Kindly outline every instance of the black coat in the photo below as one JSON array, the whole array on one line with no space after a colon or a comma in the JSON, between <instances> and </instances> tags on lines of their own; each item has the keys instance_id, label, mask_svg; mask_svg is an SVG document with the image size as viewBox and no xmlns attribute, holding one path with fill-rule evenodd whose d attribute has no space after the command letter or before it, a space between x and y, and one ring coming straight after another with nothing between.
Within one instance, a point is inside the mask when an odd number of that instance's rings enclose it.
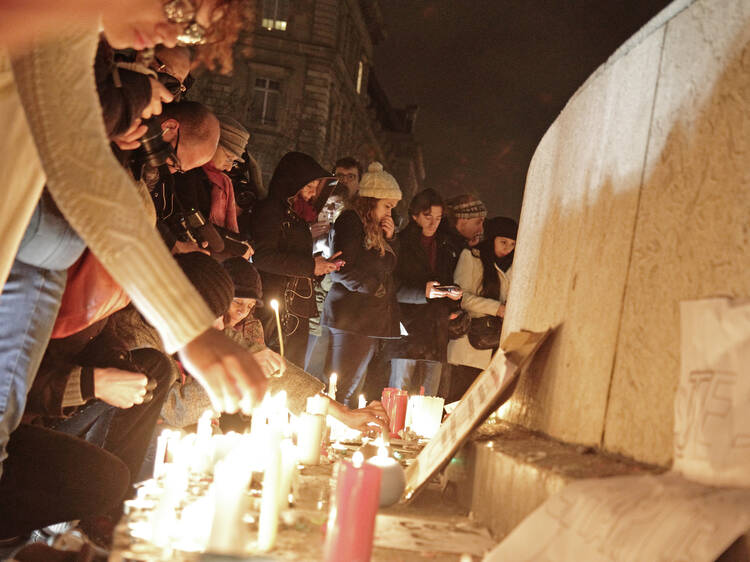
<instances>
[{"instance_id":1,"label":"black coat","mask_svg":"<svg viewBox=\"0 0 750 562\"><path fill-rule=\"evenodd\" d=\"M443 286L453 284L453 271L457 258L454 247L440 230L436 234L436 263L434 271L430 264L429 257L421 244L422 234L421 228L415 222L411 222L400 235L400 249L396 272L398 287L397 297L400 304L400 320L409 335L401 341L395 353L396 357L445 361L448 339L447 327L450 314L461 307L458 303L447 298L426 300L425 289L427 282L436 281Z\"/></svg>"},{"instance_id":2,"label":"black coat","mask_svg":"<svg viewBox=\"0 0 750 562\"><path fill-rule=\"evenodd\" d=\"M387 338L398 338L400 334L394 275L397 259L398 245L395 239L389 242L392 251L386 251L382 257L378 251L365 249L363 223L355 211L346 209L336 221L333 230L333 252L342 251L340 258L347 262L340 271L331 273L330 277L333 284L325 300L321 325L372 337Z\"/></svg>"},{"instance_id":3,"label":"black coat","mask_svg":"<svg viewBox=\"0 0 750 562\"><path fill-rule=\"evenodd\" d=\"M254 212L251 232L255 243L253 261L261 275L264 293L268 300L275 298L283 304L285 312L304 318L310 318L318 315L313 288L314 269L313 242L308 224L293 211L291 201L299 190L313 180L333 177L308 155L292 151L283 157L276 168L269 185L269 195ZM332 184L319 195L318 200L326 200L331 189Z\"/></svg>"}]
</instances>

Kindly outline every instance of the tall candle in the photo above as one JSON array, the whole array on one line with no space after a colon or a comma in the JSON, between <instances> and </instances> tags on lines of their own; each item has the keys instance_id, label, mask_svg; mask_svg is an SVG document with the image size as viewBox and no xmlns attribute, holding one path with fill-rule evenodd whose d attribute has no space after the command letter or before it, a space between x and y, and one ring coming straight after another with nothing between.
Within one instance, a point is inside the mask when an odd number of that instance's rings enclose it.
<instances>
[{"instance_id":1,"label":"tall candle","mask_svg":"<svg viewBox=\"0 0 750 562\"><path fill-rule=\"evenodd\" d=\"M247 530L245 526L241 524L241 519L247 507L247 497L246 493L252 473L239 450L235 450L217 464L214 470L213 492L214 496L214 515L207 550L214 553L237 554L246 552L248 540Z\"/></svg>"},{"instance_id":2,"label":"tall candle","mask_svg":"<svg viewBox=\"0 0 750 562\"><path fill-rule=\"evenodd\" d=\"M328 397L333 400L336 400L337 386L338 377L335 372L330 374L329 380Z\"/></svg>"},{"instance_id":3,"label":"tall candle","mask_svg":"<svg viewBox=\"0 0 750 562\"><path fill-rule=\"evenodd\" d=\"M280 485L278 489L278 493L279 509L283 510L289 505L289 497L291 493L292 482L295 477L298 457L297 450L291 439L283 439L280 444L281 472Z\"/></svg>"},{"instance_id":4,"label":"tall candle","mask_svg":"<svg viewBox=\"0 0 750 562\"><path fill-rule=\"evenodd\" d=\"M398 437L398 433L404 428L407 406L408 408L408 395L406 391L398 390L391 394L388 413L390 421L390 433L391 437Z\"/></svg>"},{"instance_id":5,"label":"tall candle","mask_svg":"<svg viewBox=\"0 0 750 562\"><path fill-rule=\"evenodd\" d=\"M341 460L336 467L336 485L333 493L327 528L324 558L326 562L366 562L370 560L372 550L375 522L379 502L381 471L378 467L364 463L363 454L357 450L351 461Z\"/></svg>"},{"instance_id":6,"label":"tall candle","mask_svg":"<svg viewBox=\"0 0 750 562\"><path fill-rule=\"evenodd\" d=\"M174 445L179 438L179 432L171 430L165 429L161 433L157 439L153 477L158 478L164 473L164 465L168 462L169 456L174 452L169 450L170 444Z\"/></svg>"},{"instance_id":7,"label":"tall candle","mask_svg":"<svg viewBox=\"0 0 750 562\"><path fill-rule=\"evenodd\" d=\"M257 545L259 550L267 551L273 548L277 535L279 511L278 490L281 483L281 454L280 445L281 435L277 428L269 425L263 450L267 452L267 460L264 473L258 529Z\"/></svg>"},{"instance_id":8,"label":"tall candle","mask_svg":"<svg viewBox=\"0 0 750 562\"><path fill-rule=\"evenodd\" d=\"M280 317L279 304L276 299L271 299L270 304L271 308L273 309L275 313L277 330L278 334L280 354L283 358L284 354L284 346L283 335Z\"/></svg>"}]
</instances>

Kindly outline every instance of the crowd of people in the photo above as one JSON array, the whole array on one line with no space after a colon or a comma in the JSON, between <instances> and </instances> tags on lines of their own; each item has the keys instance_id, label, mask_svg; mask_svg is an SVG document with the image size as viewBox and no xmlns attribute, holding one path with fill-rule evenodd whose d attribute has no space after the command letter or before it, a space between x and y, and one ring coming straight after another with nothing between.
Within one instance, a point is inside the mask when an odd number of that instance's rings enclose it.
<instances>
[{"instance_id":1,"label":"crowd of people","mask_svg":"<svg viewBox=\"0 0 750 562\"><path fill-rule=\"evenodd\" d=\"M249 132L235 116L218 114L190 98L191 72L199 66L230 68L232 48L248 8L240 0L140 0L131 4L40 0L24 7L0 9L0 114L6 126L1 154L0 233L0 549L59 531L49 525L73 524L105 547L124 500L152 468L155 436L163 427L190 428L207 408L215 411L221 429L241 427L270 384L293 389L289 409L300 411L306 397L321 391L333 371L340 381L328 412L356 429L386 428L388 416L377 399L386 386L459 400L497 348L510 280L517 225L511 218L487 218L486 205L468 192L445 200L433 189L420 190L406 205L398 181L377 161L364 166L345 155L328 168L302 152L289 152L277 163L263 201L245 164L253 150ZM279 302L281 334L269 303ZM363 409L356 406L362 393L371 400Z\"/></svg>"}]
</instances>

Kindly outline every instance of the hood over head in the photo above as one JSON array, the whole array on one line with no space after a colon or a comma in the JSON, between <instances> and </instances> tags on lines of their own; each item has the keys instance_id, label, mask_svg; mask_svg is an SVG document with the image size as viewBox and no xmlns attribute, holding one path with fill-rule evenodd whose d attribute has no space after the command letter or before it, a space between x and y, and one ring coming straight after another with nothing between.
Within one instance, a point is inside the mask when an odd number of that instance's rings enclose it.
<instances>
[{"instance_id":1,"label":"hood over head","mask_svg":"<svg viewBox=\"0 0 750 562\"><path fill-rule=\"evenodd\" d=\"M329 180L313 201L314 208L319 212L336 183L336 177L326 170L313 158L307 154L300 152L289 152L283 156L276 167L269 184L268 198L285 201L294 196L299 190L312 181L321 179Z\"/></svg>"}]
</instances>

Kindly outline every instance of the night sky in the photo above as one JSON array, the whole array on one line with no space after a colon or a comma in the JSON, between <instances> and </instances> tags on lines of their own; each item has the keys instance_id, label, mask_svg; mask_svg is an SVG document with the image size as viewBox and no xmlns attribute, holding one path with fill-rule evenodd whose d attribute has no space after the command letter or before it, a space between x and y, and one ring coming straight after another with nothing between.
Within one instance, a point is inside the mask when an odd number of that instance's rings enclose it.
<instances>
[{"instance_id":1,"label":"night sky","mask_svg":"<svg viewBox=\"0 0 750 562\"><path fill-rule=\"evenodd\" d=\"M526 172L536 145L574 92L600 64L648 20L670 2L658 0L381 0L388 36L376 49L375 72L395 106L420 105L415 135L423 147L427 176L426 186L436 188L445 195L471 191L486 201L491 215L519 216Z\"/></svg>"}]
</instances>

